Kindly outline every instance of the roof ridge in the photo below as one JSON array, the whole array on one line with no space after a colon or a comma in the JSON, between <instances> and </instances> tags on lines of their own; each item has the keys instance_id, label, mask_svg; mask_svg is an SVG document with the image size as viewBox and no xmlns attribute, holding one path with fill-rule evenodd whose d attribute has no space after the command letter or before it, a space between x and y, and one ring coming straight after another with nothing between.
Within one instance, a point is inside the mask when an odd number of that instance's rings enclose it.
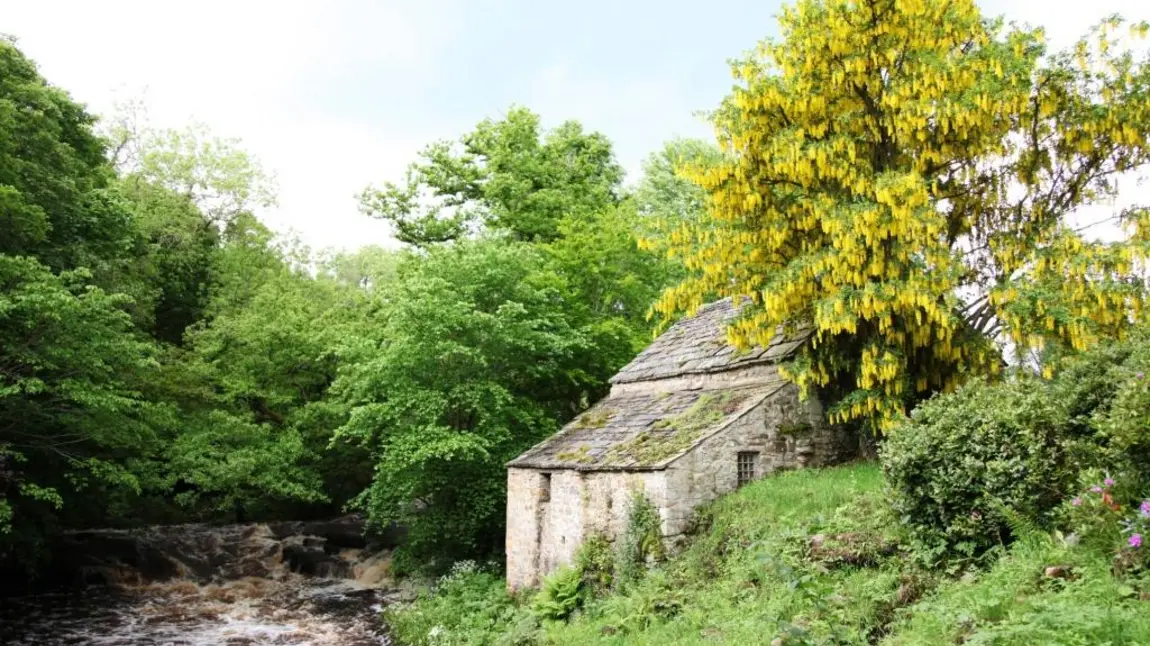
<instances>
[{"instance_id":1,"label":"roof ridge","mask_svg":"<svg viewBox=\"0 0 1150 646\"><path fill-rule=\"evenodd\" d=\"M694 374L711 374L758 364L778 362L794 353L807 338L804 334L795 339L788 339L780 332L765 346L756 346L746 351L739 351L727 342L726 332L728 324L738 316L744 305L736 307L731 296L701 305L692 316L685 317L675 322L609 380L613 384L658 380Z\"/></svg>"}]
</instances>

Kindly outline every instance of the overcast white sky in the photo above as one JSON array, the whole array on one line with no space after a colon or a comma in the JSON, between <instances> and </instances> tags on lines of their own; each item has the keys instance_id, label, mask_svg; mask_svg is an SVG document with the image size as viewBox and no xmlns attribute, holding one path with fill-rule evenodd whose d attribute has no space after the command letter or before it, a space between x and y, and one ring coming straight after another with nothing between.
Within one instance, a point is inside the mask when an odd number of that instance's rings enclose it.
<instances>
[{"instance_id":1,"label":"overcast white sky","mask_svg":"<svg viewBox=\"0 0 1150 646\"><path fill-rule=\"evenodd\" d=\"M261 215L278 231L295 230L311 247L353 247L387 241L386 227L358 213L354 195L371 183L395 178L427 141L456 137L484 117L497 117L512 104L522 104L541 114L547 125L574 118L612 138L621 162L633 177L644 157L672 136L710 136L710 131L692 113L715 107L732 83L725 62L774 32L778 0L589 0L577 3L542 0L107 0L0 0L0 33L12 34L51 82L66 89L97 113L108 113L117 100L145 97L153 126L180 127L192 120L204 122L218 135L238 138L279 180L279 207ZM1065 44L1106 15L1118 12L1132 19L1150 19L1150 0L987 0L985 12L1046 27L1054 45Z\"/></svg>"}]
</instances>

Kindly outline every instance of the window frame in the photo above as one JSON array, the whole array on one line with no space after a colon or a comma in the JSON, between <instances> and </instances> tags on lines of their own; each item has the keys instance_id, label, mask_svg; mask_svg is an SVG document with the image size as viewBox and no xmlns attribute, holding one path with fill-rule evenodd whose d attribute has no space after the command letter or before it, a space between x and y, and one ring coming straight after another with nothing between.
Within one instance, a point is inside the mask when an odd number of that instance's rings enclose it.
<instances>
[{"instance_id":1,"label":"window frame","mask_svg":"<svg viewBox=\"0 0 1150 646\"><path fill-rule=\"evenodd\" d=\"M757 477L757 467L759 456L759 451L740 451L736 453L736 487L740 488L754 481Z\"/></svg>"}]
</instances>

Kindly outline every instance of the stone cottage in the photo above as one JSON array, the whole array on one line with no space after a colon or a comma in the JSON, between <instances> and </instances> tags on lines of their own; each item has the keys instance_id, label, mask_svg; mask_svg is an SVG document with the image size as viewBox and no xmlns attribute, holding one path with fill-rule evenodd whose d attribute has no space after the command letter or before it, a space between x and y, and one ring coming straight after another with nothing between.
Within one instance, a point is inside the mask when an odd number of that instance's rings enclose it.
<instances>
[{"instance_id":1,"label":"stone cottage","mask_svg":"<svg viewBox=\"0 0 1150 646\"><path fill-rule=\"evenodd\" d=\"M678 321L611 379L611 393L565 426L561 431L509 462L506 545L508 586L513 589L538 584L543 576L571 560L584 538L600 533L612 540L624 532L631 491L641 490L660 512L664 540L672 547L688 530L695 507L777 470L836 463L854 456L858 440L842 428L827 424L820 405L812 398L800 403L797 387L781 379L776 364L794 352L802 342L777 337L766 347L741 354L726 343L726 325L737 312L729 299L702 307L695 316Z\"/></svg>"}]
</instances>

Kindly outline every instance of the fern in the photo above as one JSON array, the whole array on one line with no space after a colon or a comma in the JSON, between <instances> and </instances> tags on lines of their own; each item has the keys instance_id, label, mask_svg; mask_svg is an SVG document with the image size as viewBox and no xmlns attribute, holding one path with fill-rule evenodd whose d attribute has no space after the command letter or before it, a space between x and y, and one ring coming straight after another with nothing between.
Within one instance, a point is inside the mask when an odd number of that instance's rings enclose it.
<instances>
[{"instance_id":1,"label":"fern","mask_svg":"<svg viewBox=\"0 0 1150 646\"><path fill-rule=\"evenodd\" d=\"M662 522L658 510L642 492L636 491L632 496L628 510L626 529L619 542L619 552L616 566L618 579L625 583L641 578L649 562L660 562L666 555L662 541Z\"/></svg>"},{"instance_id":2,"label":"fern","mask_svg":"<svg viewBox=\"0 0 1150 646\"><path fill-rule=\"evenodd\" d=\"M1050 537L1033 517L1023 514L999 501L994 499L991 506L1004 520L1015 541L1027 546L1036 546L1046 543Z\"/></svg>"},{"instance_id":3,"label":"fern","mask_svg":"<svg viewBox=\"0 0 1150 646\"><path fill-rule=\"evenodd\" d=\"M581 604L582 572L576 568L566 566L557 570L544 579L542 587L532 602L532 611L539 619L563 620L570 616Z\"/></svg>"}]
</instances>

